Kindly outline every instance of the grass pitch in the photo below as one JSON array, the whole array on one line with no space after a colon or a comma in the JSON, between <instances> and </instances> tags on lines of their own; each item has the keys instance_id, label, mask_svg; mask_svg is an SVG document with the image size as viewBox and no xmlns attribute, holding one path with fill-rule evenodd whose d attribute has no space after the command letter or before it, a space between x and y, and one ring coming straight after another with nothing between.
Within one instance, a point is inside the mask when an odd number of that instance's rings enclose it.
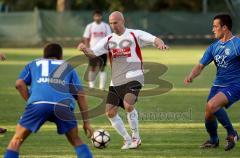
<instances>
[{"instance_id":1,"label":"grass pitch","mask_svg":"<svg viewBox=\"0 0 240 158\"><path fill-rule=\"evenodd\" d=\"M158 77L171 83L174 87L169 92L159 95L154 93L154 96L140 97L138 101L137 106L140 116L140 125L142 141L142 145L139 149L124 151L120 150L122 143L121 137L114 131L109 122L104 115L99 116L91 119L92 126L96 129L103 128L109 131L111 136L111 141L108 147L103 150L96 149L91 146L90 142L84 135L81 129L81 122L79 122L79 127L81 136L87 144L89 144L94 157L98 158L125 157L147 158L170 157L180 157L184 158L201 157L240 157L239 143L233 151L225 152L224 150L226 131L219 125L220 145L219 149L207 150L199 149L199 145L205 141L207 137L203 123L206 98L215 75L215 70L214 65L209 65L204 71L199 78L196 79L193 84L187 87L183 86L183 79L189 72L194 65L198 62L207 46L178 46L172 48L168 51L161 52L156 49L143 49L143 55L144 61L164 64L168 69L164 74ZM24 110L25 104L18 94L14 87L15 81L25 64L36 58L41 57L42 53L42 49L0 49L0 52L4 52L7 57L6 61L0 63L0 127L4 127L8 129L7 133L0 136L0 155L3 155L7 145L14 132L15 126ZM49 158L53 157L62 158L68 158L75 157L74 150L67 142L64 136L57 135L55 126L51 123L46 123L37 134L32 134L23 145L20 153L22 158ZM228 110L229 115L238 131L240 129L239 118L240 106L237 102L233 107ZM65 59L68 59L80 53L74 49L64 48ZM101 98L90 96L88 98L90 108L93 108L101 102ZM82 77L86 66L77 67L78 72ZM125 113L121 112L121 115L127 124ZM108 73L111 70L107 68ZM86 86L86 81L83 81ZM147 88L151 85L146 85Z\"/></svg>"}]
</instances>

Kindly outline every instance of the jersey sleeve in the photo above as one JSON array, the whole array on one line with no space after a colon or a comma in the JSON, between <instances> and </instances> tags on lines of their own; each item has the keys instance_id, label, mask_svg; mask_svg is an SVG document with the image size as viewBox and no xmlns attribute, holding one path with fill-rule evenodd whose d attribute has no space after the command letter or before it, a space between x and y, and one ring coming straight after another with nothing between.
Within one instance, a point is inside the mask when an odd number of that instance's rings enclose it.
<instances>
[{"instance_id":1,"label":"jersey sleeve","mask_svg":"<svg viewBox=\"0 0 240 158\"><path fill-rule=\"evenodd\" d=\"M88 24L85 29L83 35L84 38L90 38L90 33L91 35L90 30L91 25L89 24Z\"/></svg>"},{"instance_id":2,"label":"jersey sleeve","mask_svg":"<svg viewBox=\"0 0 240 158\"><path fill-rule=\"evenodd\" d=\"M22 79L26 84L26 85L30 85L32 80L30 66L30 64L27 64L22 71L19 76L18 79Z\"/></svg>"},{"instance_id":3,"label":"jersey sleeve","mask_svg":"<svg viewBox=\"0 0 240 158\"><path fill-rule=\"evenodd\" d=\"M200 61L200 64L202 64L206 66L207 65L213 61L214 59L213 55L212 54L212 46L209 46L206 50L203 56Z\"/></svg>"},{"instance_id":4,"label":"jersey sleeve","mask_svg":"<svg viewBox=\"0 0 240 158\"><path fill-rule=\"evenodd\" d=\"M92 49L93 53L97 56L104 55L102 54L107 54L108 52L107 44L109 36L107 36L105 37L98 42Z\"/></svg>"},{"instance_id":5,"label":"jersey sleeve","mask_svg":"<svg viewBox=\"0 0 240 158\"><path fill-rule=\"evenodd\" d=\"M136 33L139 40L139 44L141 48L142 47L149 45L153 45L156 38L157 37L147 32L140 30L136 30Z\"/></svg>"}]
</instances>

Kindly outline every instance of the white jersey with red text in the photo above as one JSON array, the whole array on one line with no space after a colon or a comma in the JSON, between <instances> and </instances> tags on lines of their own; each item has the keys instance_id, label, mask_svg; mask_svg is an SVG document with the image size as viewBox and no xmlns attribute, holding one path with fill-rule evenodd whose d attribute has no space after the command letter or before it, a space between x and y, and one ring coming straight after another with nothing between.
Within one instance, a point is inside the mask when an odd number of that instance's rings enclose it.
<instances>
[{"instance_id":1,"label":"white jersey with red text","mask_svg":"<svg viewBox=\"0 0 240 158\"><path fill-rule=\"evenodd\" d=\"M111 34L111 30L109 25L107 23L103 22L102 22L98 24L95 22L91 22L93 23L88 24L85 29L83 36L85 38L89 38L90 40L90 48L92 48L96 45L98 41L102 39L108 35Z\"/></svg>"},{"instance_id":2,"label":"white jersey with red text","mask_svg":"<svg viewBox=\"0 0 240 158\"><path fill-rule=\"evenodd\" d=\"M139 81L142 85L144 84L144 80L141 49L140 48L145 46L148 45L153 45L156 37L151 34L144 31L138 30L128 29L126 28L124 33L120 36L114 33L111 34L107 36L98 42L92 49L92 50L96 56L99 56L105 53L109 54L112 70L112 75L111 86L118 86L127 83L131 81Z\"/></svg>"}]
</instances>

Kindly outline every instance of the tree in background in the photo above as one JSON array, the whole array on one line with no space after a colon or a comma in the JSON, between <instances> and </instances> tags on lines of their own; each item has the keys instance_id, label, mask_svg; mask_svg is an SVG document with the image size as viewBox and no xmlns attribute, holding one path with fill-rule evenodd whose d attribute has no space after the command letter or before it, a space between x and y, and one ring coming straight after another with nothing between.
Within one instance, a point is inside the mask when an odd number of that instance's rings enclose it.
<instances>
[{"instance_id":1,"label":"tree in background","mask_svg":"<svg viewBox=\"0 0 240 158\"><path fill-rule=\"evenodd\" d=\"M124 11L134 11L138 10L149 11L159 11L170 10L168 11L175 10L173 11L180 10L185 11L202 12L202 6L203 0L148 0L150 1L142 0L0 0L0 1L9 6L10 11L27 11L32 10L36 7L40 9L47 9L61 11L72 9L70 10L89 10L100 9L104 11L111 11L115 10ZM227 10L227 6L224 0L223 1L215 0L207 0L208 11L214 11L221 12Z\"/></svg>"},{"instance_id":2,"label":"tree in background","mask_svg":"<svg viewBox=\"0 0 240 158\"><path fill-rule=\"evenodd\" d=\"M59 12L64 12L62 11L70 10L70 5L71 7L70 0L57 0L56 6L56 10Z\"/></svg>"}]
</instances>

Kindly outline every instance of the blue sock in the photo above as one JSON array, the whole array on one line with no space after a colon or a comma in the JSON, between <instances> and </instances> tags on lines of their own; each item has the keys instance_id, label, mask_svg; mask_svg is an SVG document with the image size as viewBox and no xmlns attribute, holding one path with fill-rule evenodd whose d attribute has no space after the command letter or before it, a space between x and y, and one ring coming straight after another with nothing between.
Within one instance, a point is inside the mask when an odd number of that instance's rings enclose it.
<instances>
[{"instance_id":1,"label":"blue sock","mask_svg":"<svg viewBox=\"0 0 240 158\"><path fill-rule=\"evenodd\" d=\"M82 144L82 145L75 147L76 155L77 153L77 158L92 158L92 155L87 145L86 144Z\"/></svg>"},{"instance_id":2,"label":"blue sock","mask_svg":"<svg viewBox=\"0 0 240 158\"><path fill-rule=\"evenodd\" d=\"M4 156L4 158L19 158L19 153L15 151L9 150L7 150Z\"/></svg>"},{"instance_id":3,"label":"blue sock","mask_svg":"<svg viewBox=\"0 0 240 158\"><path fill-rule=\"evenodd\" d=\"M216 119L212 120L207 120L207 118L205 121L205 125L206 129L209 134L210 138L210 141L213 143L215 143L219 140L217 132L218 124Z\"/></svg>"},{"instance_id":4,"label":"blue sock","mask_svg":"<svg viewBox=\"0 0 240 158\"><path fill-rule=\"evenodd\" d=\"M218 120L227 131L227 134L230 135L235 135L235 132L231 122L226 112L222 107L221 109L220 109L214 113L214 114Z\"/></svg>"}]
</instances>

